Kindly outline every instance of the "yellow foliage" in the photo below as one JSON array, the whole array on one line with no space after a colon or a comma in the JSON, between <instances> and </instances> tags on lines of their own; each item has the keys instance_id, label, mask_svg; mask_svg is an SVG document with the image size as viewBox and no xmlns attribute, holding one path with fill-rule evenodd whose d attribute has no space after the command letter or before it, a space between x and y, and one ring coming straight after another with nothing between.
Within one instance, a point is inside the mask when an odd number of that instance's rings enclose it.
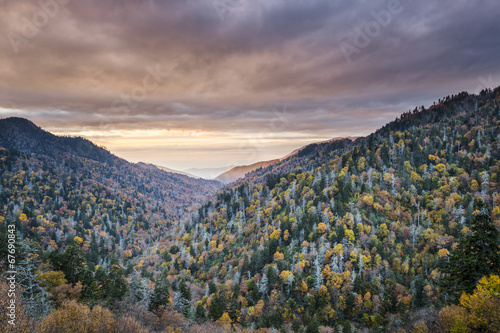
<instances>
[{"instance_id":1,"label":"yellow foliage","mask_svg":"<svg viewBox=\"0 0 500 333\"><path fill-rule=\"evenodd\" d=\"M289 271L285 270L284 270L280 273L279 278L281 279L285 282L286 282L291 274L292 278L294 277L293 273Z\"/></svg>"},{"instance_id":2,"label":"yellow foliage","mask_svg":"<svg viewBox=\"0 0 500 333\"><path fill-rule=\"evenodd\" d=\"M479 282L477 287L476 288L478 292L486 292L496 297L500 297L500 277L497 275L492 275L488 278L489 277L483 277Z\"/></svg>"},{"instance_id":3,"label":"yellow foliage","mask_svg":"<svg viewBox=\"0 0 500 333\"><path fill-rule=\"evenodd\" d=\"M423 180L417 173L413 171L412 173L411 171L410 179L413 183L422 181Z\"/></svg>"},{"instance_id":4,"label":"yellow foliage","mask_svg":"<svg viewBox=\"0 0 500 333\"><path fill-rule=\"evenodd\" d=\"M383 208L379 203L375 203L374 202L373 207L376 211L380 213L381 211L382 213Z\"/></svg>"},{"instance_id":5,"label":"yellow foliage","mask_svg":"<svg viewBox=\"0 0 500 333\"><path fill-rule=\"evenodd\" d=\"M283 260L284 258L284 254L279 252L276 252L274 255L274 261L278 262L279 261Z\"/></svg>"},{"instance_id":6,"label":"yellow foliage","mask_svg":"<svg viewBox=\"0 0 500 333\"><path fill-rule=\"evenodd\" d=\"M355 252L353 251L351 251L350 254L350 261L354 263L357 261L357 256Z\"/></svg>"},{"instance_id":7,"label":"yellow foliage","mask_svg":"<svg viewBox=\"0 0 500 333\"><path fill-rule=\"evenodd\" d=\"M327 227L325 223L319 223L317 229L318 233L321 234L325 233L327 229Z\"/></svg>"},{"instance_id":8,"label":"yellow foliage","mask_svg":"<svg viewBox=\"0 0 500 333\"><path fill-rule=\"evenodd\" d=\"M500 277L496 275L488 277L483 277L479 282L473 294L471 295L464 293L460 299L460 306L453 305L446 307L440 312L439 317L440 324L449 332L500 332Z\"/></svg>"},{"instance_id":9,"label":"yellow foliage","mask_svg":"<svg viewBox=\"0 0 500 333\"><path fill-rule=\"evenodd\" d=\"M355 238L353 230L347 229L345 232L345 236L348 240L350 245L351 244L355 241Z\"/></svg>"},{"instance_id":10,"label":"yellow foliage","mask_svg":"<svg viewBox=\"0 0 500 333\"><path fill-rule=\"evenodd\" d=\"M323 285L321 285L318 291L318 295L323 298L325 299L329 299L330 297L327 287Z\"/></svg>"},{"instance_id":11,"label":"yellow foliage","mask_svg":"<svg viewBox=\"0 0 500 333\"><path fill-rule=\"evenodd\" d=\"M478 191L479 189L479 185L477 181L476 180L472 180L470 184L470 190L473 191Z\"/></svg>"},{"instance_id":12,"label":"yellow foliage","mask_svg":"<svg viewBox=\"0 0 500 333\"><path fill-rule=\"evenodd\" d=\"M442 164L444 163L440 163L436 165L435 168L437 171L441 173L445 171L446 169L446 165Z\"/></svg>"},{"instance_id":13,"label":"yellow foliage","mask_svg":"<svg viewBox=\"0 0 500 333\"><path fill-rule=\"evenodd\" d=\"M231 325L232 321L228 313L226 312L224 312L222 316L217 320L217 323L221 324L222 326L227 327Z\"/></svg>"},{"instance_id":14,"label":"yellow foliage","mask_svg":"<svg viewBox=\"0 0 500 333\"><path fill-rule=\"evenodd\" d=\"M82 244L83 243L83 239L77 236L74 238L74 243L78 244Z\"/></svg>"},{"instance_id":15,"label":"yellow foliage","mask_svg":"<svg viewBox=\"0 0 500 333\"><path fill-rule=\"evenodd\" d=\"M337 244L333 249L333 253L336 254L342 251L343 249L343 245L341 244Z\"/></svg>"},{"instance_id":16,"label":"yellow foliage","mask_svg":"<svg viewBox=\"0 0 500 333\"><path fill-rule=\"evenodd\" d=\"M374 200L373 196L367 195L365 196L363 196L362 201L365 205L370 206L372 206L374 204Z\"/></svg>"},{"instance_id":17,"label":"yellow foliage","mask_svg":"<svg viewBox=\"0 0 500 333\"><path fill-rule=\"evenodd\" d=\"M221 242L217 248L217 252L222 252L224 250L224 246Z\"/></svg>"},{"instance_id":18,"label":"yellow foliage","mask_svg":"<svg viewBox=\"0 0 500 333\"><path fill-rule=\"evenodd\" d=\"M278 230L274 230L270 236L271 239L276 239L277 241L280 237L280 231Z\"/></svg>"},{"instance_id":19,"label":"yellow foliage","mask_svg":"<svg viewBox=\"0 0 500 333\"><path fill-rule=\"evenodd\" d=\"M443 258L444 257L448 256L449 252L447 249L440 249L438 252L439 257Z\"/></svg>"},{"instance_id":20,"label":"yellow foliage","mask_svg":"<svg viewBox=\"0 0 500 333\"><path fill-rule=\"evenodd\" d=\"M430 161L435 162L439 162L440 160L440 158L434 155L429 155L429 157L428 157Z\"/></svg>"}]
</instances>

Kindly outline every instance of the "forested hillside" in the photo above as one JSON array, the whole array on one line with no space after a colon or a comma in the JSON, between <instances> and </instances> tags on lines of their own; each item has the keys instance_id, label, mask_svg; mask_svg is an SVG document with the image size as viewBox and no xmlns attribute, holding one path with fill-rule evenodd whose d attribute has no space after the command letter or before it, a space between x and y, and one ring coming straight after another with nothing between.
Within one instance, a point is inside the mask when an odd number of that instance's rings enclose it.
<instances>
[{"instance_id":1,"label":"forested hillside","mask_svg":"<svg viewBox=\"0 0 500 333\"><path fill-rule=\"evenodd\" d=\"M19 246L40 258L30 271L41 287L35 294L40 309L44 299L54 307L68 311L82 305L63 302L69 299L78 300L91 307L99 303L120 312L115 302L126 300L161 321L177 312L183 314L185 323L170 326L195 331L194 322L218 321L222 328L274 328L286 332L317 332L320 325L342 332L372 331L391 332L444 332L437 312L451 300L440 285L448 259L459 241L478 236L475 220L480 217L500 227L500 88L471 95L464 93L447 97L428 108L416 108L365 138L333 140L308 146L282 161L256 171L218 191L211 199L195 209L197 203L217 189L217 183L137 167L94 147L81 156L69 143L54 154L23 138L2 135L2 143L9 149L0 149L0 223L15 224L19 234ZM488 289L492 279L482 281L477 293ZM50 324L61 314L55 311L46 319ZM149 331L162 331L165 327L147 325ZM474 204L482 201L486 204L481 210L476 210ZM78 262L76 274L70 262ZM498 267L487 272L499 274ZM491 251L498 253L498 242ZM144 316L133 320L146 322Z\"/></svg>"},{"instance_id":2,"label":"forested hillside","mask_svg":"<svg viewBox=\"0 0 500 333\"><path fill-rule=\"evenodd\" d=\"M420 309L430 312L418 318L431 325L445 299L439 288L440 270L457 241L470 232L470 222L474 216L474 198L482 198L492 212L495 223L499 226L500 206L499 189L500 154L499 150L500 120L499 105L500 93L499 89L475 96L464 93L446 98L428 109L417 108L365 138L309 147L296 156L266 169L257 171L219 193L216 200L209 202L160 244L158 255L152 259L153 272L166 271L173 286L182 278L190 286L193 298L186 311L183 300L178 300L177 307L199 319L217 319L226 311L233 322L247 325L279 328L284 324L297 329L312 322L328 326L342 325L345 329L384 326L390 330L415 323Z\"/></svg>"},{"instance_id":3,"label":"forested hillside","mask_svg":"<svg viewBox=\"0 0 500 333\"><path fill-rule=\"evenodd\" d=\"M85 240L84 249L90 262L95 265L111 257L122 259L147 251L149 246L174 223L204 201L221 186L218 182L192 178L178 174L168 173L155 168L148 169L132 164L81 138L58 137L42 130L27 120L16 118L0 119L0 220L3 224L14 222L21 235L39 243L43 249L50 251L57 250L73 243L73 239L77 236Z\"/></svg>"}]
</instances>

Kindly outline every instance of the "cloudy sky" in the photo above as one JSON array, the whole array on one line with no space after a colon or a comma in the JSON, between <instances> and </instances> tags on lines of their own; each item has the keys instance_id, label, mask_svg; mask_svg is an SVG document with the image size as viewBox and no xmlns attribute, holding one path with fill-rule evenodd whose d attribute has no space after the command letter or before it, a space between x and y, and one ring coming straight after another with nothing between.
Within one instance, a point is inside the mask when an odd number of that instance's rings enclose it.
<instances>
[{"instance_id":1,"label":"cloudy sky","mask_svg":"<svg viewBox=\"0 0 500 333\"><path fill-rule=\"evenodd\" d=\"M497 0L420 0L251 0L48 0L34 1L0 0L0 118L15 116L25 117L53 133L84 136L130 161L145 161L178 169L193 167L218 167L280 157L305 144L334 137L367 135L405 111L421 105L427 106L439 98L462 91L475 92L483 88L500 85L500 7Z\"/></svg>"}]
</instances>

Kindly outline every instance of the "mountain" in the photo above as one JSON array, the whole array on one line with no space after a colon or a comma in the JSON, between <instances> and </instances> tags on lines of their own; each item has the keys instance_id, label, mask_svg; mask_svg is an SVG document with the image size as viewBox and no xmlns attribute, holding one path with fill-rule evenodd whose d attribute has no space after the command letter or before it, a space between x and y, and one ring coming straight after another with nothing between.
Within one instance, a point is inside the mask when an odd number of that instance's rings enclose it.
<instances>
[{"instance_id":1,"label":"mountain","mask_svg":"<svg viewBox=\"0 0 500 333\"><path fill-rule=\"evenodd\" d=\"M165 171L171 173L179 174L187 176L193 178L201 178L190 174L186 172L181 171L172 169L162 166L155 165L150 163L141 162L137 162L139 163L135 163L139 166L148 169L157 169Z\"/></svg>"},{"instance_id":2,"label":"mountain","mask_svg":"<svg viewBox=\"0 0 500 333\"><path fill-rule=\"evenodd\" d=\"M166 229L200 205L221 187L219 182L193 178L183 175L164 171L154 167L132 164L83 138L59 137L45 131L25 119L9 118L0 120L0 215L3 221L15 221L23 235L39 242L43 249L63 248L76 236L101 243L99 254L94 252L92 263L98 264L97 256L104 260L106 254L116 252L120 258L126 257L129 249L131 255L147 251L149 243L161 236Z\"/></svg>"},{"instance_id":3,"label":"mountain","mask_svg":"<svg viewBox=\"0 0 500 333\"><path fill-rule=\"evenodd\" d=\"M64 137L56 136L42 129L28 120L23 118L12 117L10 118L0 119L0 147L7 149L16 149L28 154L41 154L55 158L59 157L63 153L90 159L95 161L112 165L125 161L113 155L105 149L97 146L88 140L80 137Z\"/></svg>"},{"instance_id":4,"label":"mountain","mask_svg":"<svg viewBox=\"0 0 500 333\"><path fill-rule=\"evenodd\" d=\"M226 167L214 168L191 168L183 171L185 172L192 175L197 176L204 179L214 179L218 176L234 167L235 166L224 166Z\"/></svg>"},{"instance_id":5,"label":"mountain","mask_svg":"<svg viewBox=\"0 0 500 333\"><path fill-rule=\"evenodd\" d=\"M353 142L360 138L361 137L338 137L330 139L324 141L311 144L302 147L295 150L283 157L278 160L282 161L288 158L296 155L300 152L305 150L309 150L313 148L314 147L319 147L331 144L338 141L342 141L349 140Z\"/></svg>"},{"instance_id":6,"label":"mountain","mask_svg":"<svg viewBox=\"0 0 500 333\"><path fill-rule=\"evenodd\" d=\"M259 162L249 165L235 167L219 175L214 179L226 184L228 184L238 179L244 177L248 173L257 169L266 167L272 164L279 162L281 160L278 159L274 160Z\"/></svg>"},{"instance_id":7,"label":"mountain","mask_svg":"<svg viewBox=\"0 0 500 333\"><path fill-rule=\"evenodd\" d=\"M366 137L353 140L347 138L309 145L283 160L251 172L217 193L216 197L186 219L181 226L173 226L168 235L154 247L158 253L168 253L167 260L159 254L148 257L155 272L160 272L164 263L172 281L187 281L194 296L191 303L201 318L217 319L226 310L237 323L259 327L303 328L314 322L352 332L366 329L391 331L410 330L421 321L432 331L439 309L446 301L439 288L440 270L458 240L468 234L470 222L475 214L474 200L483 198L491 210L494 223L500 227L500 146L500 88L475 95L464 93L446 97L428 108L415 108Z\"/></svg>"},{"instance_id":8,"label":"mountain","mask_svg":"<svg viewBox=\"0 0 500 333\"><path fill-rule=\"evenodd\" d=\"M343 137L341 138L335 138L320 142L304 146L293 151L280 159L276 159L268 161L257 162L249 165L241 166L237 166L219 175L214 179L226 184L228 184L242 178L247 174L254 171L262 168L266 172L270 172L271 169L266 168L270 166L298 155L303 156L307 155L309 151L317 150L319 147L323 147L331 145L331 144L341 142L341 145L352 142L353 142L360 137Z\"/></svg>"}]
</instances>

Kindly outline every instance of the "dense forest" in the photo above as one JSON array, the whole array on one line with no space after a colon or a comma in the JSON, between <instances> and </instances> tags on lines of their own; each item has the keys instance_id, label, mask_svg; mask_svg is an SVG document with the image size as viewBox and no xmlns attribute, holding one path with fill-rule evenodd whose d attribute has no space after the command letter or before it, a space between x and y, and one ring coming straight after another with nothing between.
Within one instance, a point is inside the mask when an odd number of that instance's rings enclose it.
<instances>
[{"instance_id":1,"label":"dense forest","mask_svg":"<svg viewBox=\"0 0 500 333\"><path fill-rule=\"evenodd\" d=\"M122 160L80 138L57 138L19 119L10 120L18 125L0 125L0 207L2 270L7 271L8 225L15 225L20 304L18 318L29 329L53 333L78 327L83 332L111 332L118 325L122 332L206 331L361 332L497 332L500 328L500 266L499 251L500 205L500 88L475 95L464 93L444 98L428 108L417 107L368 136L354 140L342 139L307 146L281 162L255 171L221 189L218 183L142 168ZM3 278L0 293L7 292L7 280ZM0 327L13 330L3 317ZM45 142L40 150L35 142Z\"/></svg>"}]
</instances>

